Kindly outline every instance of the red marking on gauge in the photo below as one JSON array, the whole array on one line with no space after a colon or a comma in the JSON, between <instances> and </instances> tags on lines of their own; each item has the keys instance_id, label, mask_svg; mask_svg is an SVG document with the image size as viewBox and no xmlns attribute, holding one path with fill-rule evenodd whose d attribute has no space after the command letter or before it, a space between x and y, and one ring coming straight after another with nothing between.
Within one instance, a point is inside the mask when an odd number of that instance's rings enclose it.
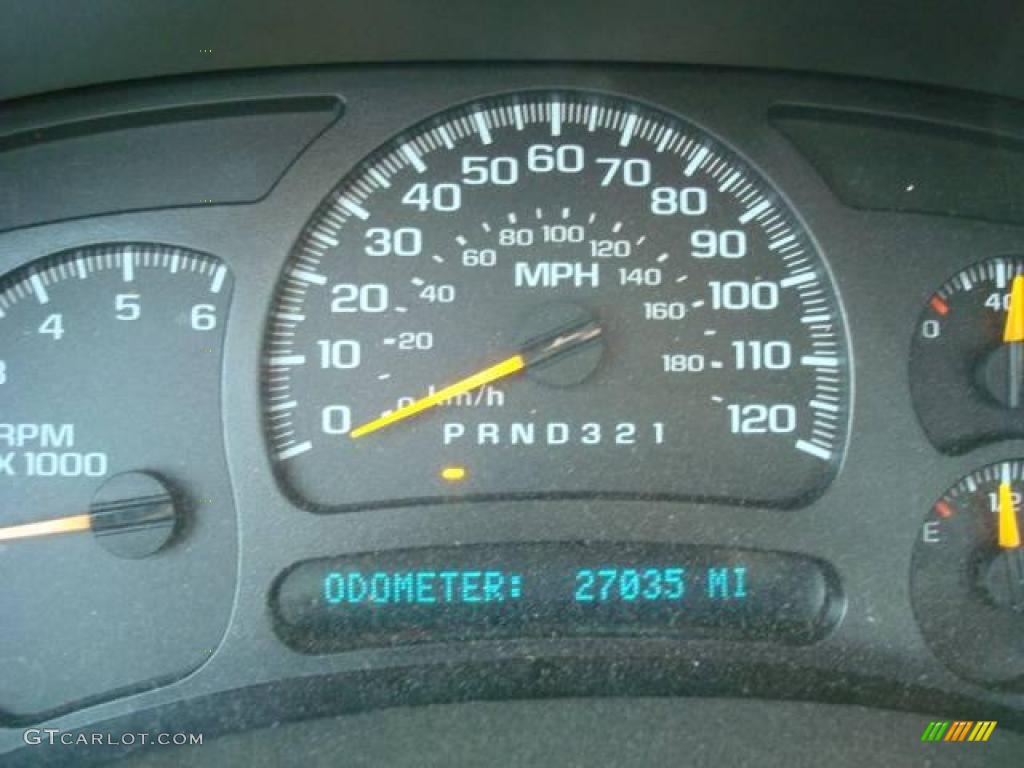
<instances>
[{"instance_id":1,"label":"red marking on gauge","mask_svg":"<svg viewBox=\"0 0 1024 768\"><path fill-rule=\"evenodd\" d=\"M941 500L936 503L934 508L939 517L945 518L949 518L954 515L954 511L947 502Z\"/></svg>"},{"instance_id":2,"label":"red marking on gauge","mask_svg":"<svg viewBox=\"0 0 1024 768\"><path fill-rule=\"evenodd\" d=\"M940 296L933 296L930 301L930 305L935 312L942 316L946 316L951 311L949 306Z\"/></svg>"}]
</instances>

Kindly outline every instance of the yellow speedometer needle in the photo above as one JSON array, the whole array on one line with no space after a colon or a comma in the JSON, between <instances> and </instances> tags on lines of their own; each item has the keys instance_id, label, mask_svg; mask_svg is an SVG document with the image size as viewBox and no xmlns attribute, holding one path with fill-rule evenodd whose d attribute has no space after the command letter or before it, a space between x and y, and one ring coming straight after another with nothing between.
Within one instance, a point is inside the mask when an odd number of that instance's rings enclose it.
<instances>
[{"instance_id":1,"label":"yellow speedometer needle","mask_svg":"<svg viewBox=\"0 0 1024 768\"><path fill-rule=\"evenodd\" d=\"M522 372L531 367L547 363L561 356L583 348L601 340L602 328L587 314L526 343L518 353L415 401L352 429L349 433L350 438L357 439L394 424L408 419L463 394Z\"/></svg>"},{"instance_id":2,"label":"yellow speedometer needle","mask_svg":"<svg viewBox=\"0 0 1024 768\"><path fill-rule=\"evenodd\" d=\"M10 526L0 528L0 542L12 540L68 533L87 531L91 529L92 514L79 514L49 520Z\"/></svg>"},{"instance_id":3,"label":"yellow speedometer needle","mask_svg":"<svg viewBox=\"0 0 1024 768\"><path fill-rule=\"evenodd\" d=\"M1012 282L1008 312L1003 337L1004 343L1017 343L1024 342L1024 275L1017 275Z\"/></svg>"},{"instance_id":4,"label":"yellow speedometer needle","mask_svg":"<svg viewBox=\"0 0 1024 768\"><path fill-rule=\"evenodd\" d=\"M461 394L500 380L524 370L526 366L526 360L522 354L518 354L473 374L429 395L351 430L349 434L353 440L425 411Z\"/></svg>"},{"instance_id":5,"label":"yellow speedometer needle","mask_svg":"<svg viewBox=\"0 0 1024 768\"><path fill-rule=\"evenodd\" d=\"M1021 545L1021 540L1016 511L1013 501L1013 496L1010 483L1004 482L999 485L998 498L998 513L999 521L998 525L999 541L999 546L1004 549L1018 549Z\"/></svg>"}]
</instances>

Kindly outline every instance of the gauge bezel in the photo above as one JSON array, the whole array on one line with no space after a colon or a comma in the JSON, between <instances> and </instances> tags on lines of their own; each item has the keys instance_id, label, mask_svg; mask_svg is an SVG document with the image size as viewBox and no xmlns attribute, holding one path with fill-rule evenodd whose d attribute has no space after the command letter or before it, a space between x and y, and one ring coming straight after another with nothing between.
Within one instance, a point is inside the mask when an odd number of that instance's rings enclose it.
<instances>
[{"instance_id":1,"label":"gauge bezel","mask_svg":"<svg viewBox=\"0 0 1024 768\"><path fill-rule=\"evenodd\" d=\"M826 254L798 210L780 186L733 144L688 115L684 116L660 103L609 89L537 87L499 91L452 104L394 133L340 176L306 221L288 253L276 284L264 329L265 346L275 331L285 335L301 332L301 325L287 327L273 318L285 291L297 288L288 271L306 264L297 261L311 254L310 245L323 247L310 233L343 216L354 217L343 204L355 199L360 205L378 189L370 173L422 136L435 145L431 151L453 150L433 134L438 128L489 110L517 104L546 108L546 104L581 105L596 104L624 114L632 112L675 129L688 138L683 149L695 143L707 147L715 165L718 157L751 181L749 185L777 203L775 209L784 222L796 231L796 237L813 262L817 285L824 291L830 316L828 327L839 353L837 368L827 370L839 380L839 414L813 412L805 402L799 412L814 421L814 432L834 426L837 435L828 472L800 493L779 500L724 493L710 495L649 491L490 491L446 493L440 488L430 493L391 498L313 500L287 480L286 469L296 443L307 446L313 436L290 438L287 445L277 445L272 435L286 426L279 415L272 416L267 401L270 378L287 379L289 374L265 363L261 368L261 409L266 443L278 488L294 504L315 513L348 512L405 506L449 504L455 502L611 499L642 502L659 501L694 502L749 506L771 509L791 509L806 506L822 495L839 474L846 459L853 421L855 364L844 303ZM803 427L807 435L795 442L806 445L811 427ZM800 367L795 360L790 375L798 377ZM454 137L454 149L459 150L464 137ZM544 115L528 124L540 124L547 119ZM372 190L365 194L353 192L356 187ZM507 126L492 126L492 131L507 130ZM264 360L272 355L264 346Z\"/></svg>"}]
</instances>

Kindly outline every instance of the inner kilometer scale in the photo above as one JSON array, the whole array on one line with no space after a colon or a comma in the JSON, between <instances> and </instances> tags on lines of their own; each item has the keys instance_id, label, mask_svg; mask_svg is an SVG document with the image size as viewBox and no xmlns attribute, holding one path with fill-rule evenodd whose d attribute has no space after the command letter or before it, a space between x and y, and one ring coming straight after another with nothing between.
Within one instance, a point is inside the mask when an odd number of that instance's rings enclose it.
<instances>
[{"instance_id":1,"label":"inner kilometer scale","mask_svg":"<svg viewBox=\"0 0 1024 768\"><path fill-rule=\"evenodd\" d=\"M627 100L589 93L528 92L470 103L432 118L404 132L359 164L324 200L300 235L281 273L265 338L263 396L265 428L280 483L290 495L316 510L464 499L582 497L692 499L775 506L805 504L830 482L845 450L851 372L842 315L826 265L799 219L767 180L710 134L674 116Z\"/></svg>"}]
</instances>

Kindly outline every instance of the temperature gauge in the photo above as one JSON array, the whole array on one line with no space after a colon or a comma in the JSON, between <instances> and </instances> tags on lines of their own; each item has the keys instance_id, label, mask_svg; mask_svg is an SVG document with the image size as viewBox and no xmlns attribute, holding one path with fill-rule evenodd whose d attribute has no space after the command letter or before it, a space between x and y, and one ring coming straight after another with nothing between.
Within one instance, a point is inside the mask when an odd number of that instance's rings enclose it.
<instances>
[{"instance_id":1,"label":"temperature gauge","mask_svg":"<svg viewBox=\"0 0 1024 768\"><path fill-rule=\"evenodd\" d=\"M913 555L912 586L914 610L921 629L933 652L948 666L963 677L988 685L1024 686L1024 549L1022 545L1024 478L1024 459L990 465L965 477L937 501L925 521Z\"/></svg>"}]
</instances>

